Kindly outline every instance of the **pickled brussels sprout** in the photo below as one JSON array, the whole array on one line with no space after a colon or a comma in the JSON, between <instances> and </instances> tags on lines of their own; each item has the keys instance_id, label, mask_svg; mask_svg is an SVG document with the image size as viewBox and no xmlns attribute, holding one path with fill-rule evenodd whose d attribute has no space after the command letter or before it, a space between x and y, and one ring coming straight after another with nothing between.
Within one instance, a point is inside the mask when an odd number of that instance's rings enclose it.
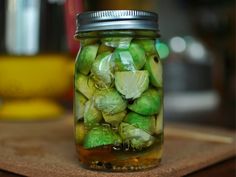
<instances>
[{"instance_id":1,"label":"pickled brussels sprout","mask_svg":"<svg viewBox=\"0 0 236 177\"><path fill-rule=\"evenodd\" d=\"M83 95L77 92L75 92L75 114L76 120L78 120L82 118L83 118L84 112L85 104L87 100Z\"/></svg>"},{"instance_id":2,"label":"pickled brussels sprout","mask_svg":"<svg viewBox=\"0 0 236 177\"><path fill-rule=\"evenodd\" d=\"M148 116L156 114L158 114L160 110L162 103L162 95L161 91L158 91L154 89L148 89L147 91L142 94L139 98L135 100L133 104L128 105L128 108L133 111L142 115L146 115Z\"/></svg>"},{"instance_id":3,"label":"pickled brussels sprout","mask_svg":"<svg viewBox=\"0 0 236 177\"><path fill-rule=\"evenodd\" d=\"M162 106L159 113L156 117L155 128L155 133L157 134L161 134L159 133L163 132L163 115L164 109L163 111L163 106Z\"/></svg>"},{"instance_id":4,"label":"pickled brussels sprout","mask_svg":"<svg viewBox=\"0 0 236 177\"><path fill-rule=\"evenodd\" d=\"M141 46L135 43L131 43L131 44L129 48L129 52L130 52L133 59L133 62L136 69L138 70L142 68L146 62L145 50L144 52L143 48L139 47Z\"/></svg>"},{"instance_id":5,"label":"pickled brussels sprout","mask_svg":"<svg viewBox=\"0 0 236 177\"><path fill-rule=\"evenodd\" d=\"M79 72L85 75L88 75L92 66L93 63L96 57L98 49L99 46L96 44L92 45L89 45L82 47L80 52L78 53L76 61L77 64L76 67L78 69L78 73Z\"/></svg>"},{"instance_id":6,"label":"pickled brussels sprout","mask_svg":"<svg viewBox=\"0 0 236 177\"><path fill-rule=\"evenodd\" d=\"M84 124L87 126L91 126L95 125L101 121L102 119L102 113L98 110L96 109L92 100L88 100L90 101L87 101L85 105L84 116Z\"/></svg>"},{"instance_id":7,"label":"pickled brussels sprout","mask_svg":"<svg viewBox=\"0 0 236 177\"><path fill-rule=\"evenodd\" d=\"M132 38L130 37L105 37L107 38L103 38L102 41L103 44L110 47L124 49L128 49L130 45Z\"/></svg>"},{"instance_id":8,"label":"pickled brussels sprout","mask_svg":"<svg viewBox=\"0 0 236 177\"><path fill-rule=\"evenodd\" d=\"M118 71L133 71L138 70L142 68L146 62L146 58L144 50L138 44L132 43L131 44L129 48L130 49L116 49L113 54L113 59L115 62L115 70Z\"/></svg>"},{"instance_id":9,"label":"pickled brussels sprout","mask_svg":"<svg viewBox=\"0 0 236 177\"><path fill-rule=\"evenodd\" d=\"M84 141L84 147L87 149L98 147L106 145L117 145L122 143L122 141L119 135L112 130L111 128L103 126L99 126L92 128L86 135Z\"/></svg>"},{"instance_id":10,"label":"pickled brussels sprout","mask_svg":"<svg viewBox=\"0 0 236 177\"><path fill-rule=\"evenodd\" d=\"M95 94L95 104L96 108L104 113L109 114L115 114L123 111L126 109L127 105L126 101L122 98L120 94L114 89L107 89L105 90L97 91Z\"/></svg>"},{"instance_id":11,"label":"pickled brussels sprout","mask_svg":"<svg viewBox=\"0 0 236 177\"><path fill-rule=\"evenodd\" d=\"M153 116L143 116L133 112L131 112L125 117L124 122L128 123L136 127L137 128L139 128L151 134L154 133L155 127L155 117Z\"/></svg>"},{"instance_id":12,"label":"pickled brussels sprout","mask_svg":"<svg viewBox=\"0 0 236 177\"><path fill-rule=\"evenodd\" d=\"M140 40L135 40L135 43L139 44L145 51L148 55L153 54L157 54L157 51L155 45L155 40L147 39L138 39Z\"/></svg>"},{"instance_id":13,"label":"pickled brussels sprout","mask_svg":"<svg viewBox=\"0 0 236 177\"><path fill-rule=\"evenodd\" d=\"M152 55L147 58L147 61L145 65L145 69L148 70L150 78L150 81L153 86L158 87L162 87L162 65L158 55Z\"/></svg>"},{"instance_id":14,"label":"pickled brussels sprout","mask_svg":"<svg viewBox=\"0 0 236 177\"><path fill-rule=\"evenodd\" d=\"M82 144L84 139L85 133L86 133L85 130L84 124L80 123L77 123L75 127L75 140L77 144Z\"/></svg>"},{"instance_id":15,"label":"pickled brussels sprout","mask_svg":"<svg viewBox=\"0 0 236 177\"><path fill-rule=\"evenodd\" d=\"M145 131L127 123L122 122L119 127L119 132L124 142L129 142L131 143L131 147L136 149L140 150L144 148L146 148L150 146L154 143L155 138L149 134Z\"/></svg>"},{"instance_id":16,"label":"pickled brussels sprout","mask_svg":"<svg viewBox=\"0 0 236 177\"><path fill-rule=\"evenodd\" d=\"M145 71L135 71L131 72L131 71L120 72L116 72L115 75L115 85L117 90L127 99L135 99L137 98L148 88L149 80L148 72L144 70Z\"/></svg>"},{"instance_id":17,"label":"pickled brussels sprout","mask_svg":"<svg viewBox=\"0 0 236 177\"><path fill-rule=\"evenodd\" d=\"M112 53L108 51L98 55L94 63L93 64L91 71L93 73L95 82L97 86L102 87L108 88L112 83L113 79L113 74L112 72L113 64L111 60Z\"/></svg>"},{"instance_id":18,"label":"pickled brussels sprout","mask_svg":"<svg viewBox=\"0 0 236 177\"><path fill-rule=\"evenodd\" d=\"M115 70L118 71L134 71L136 70L135 66L131 53L127 50L116 49L114 52L112 57L114 62L115 62Z\"/></svg>"},{"instance_id":19,"label":"pickled brussels sprout","mask_svg":"<svg viewBox=\"0 0 236 177\"><path fill-rule=\"evenodd\" d=\"M91 98L93 94L96 89L94 81L87 76L85 76L82 74L78 74L76 79L75 84L76 90L77 90L89 99Z\"/></svg>"},{"instance_id":20,"label":"pickled brussels sprout","mask_svg":"<svg viewBox=\"0 0 236 177\"><path fill-rule=\"evenodd\" d=\"M127 112L126 111L122 111L122 112L114 114L108 114L104 113L102 114L105 121L106 122L116 127L120 124L126 115Z\"/></svg>"}]
</instances>

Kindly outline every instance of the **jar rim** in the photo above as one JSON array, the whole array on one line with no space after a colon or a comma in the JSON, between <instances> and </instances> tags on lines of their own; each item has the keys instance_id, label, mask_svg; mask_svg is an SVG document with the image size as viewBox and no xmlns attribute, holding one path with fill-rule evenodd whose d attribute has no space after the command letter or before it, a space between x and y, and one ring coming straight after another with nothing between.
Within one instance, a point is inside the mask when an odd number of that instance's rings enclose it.
<instances>
[{"instance_id":1,"label":"jar rim","mask_svg":"<svg viewBox=\"0 0 236 177\"><path fill-rule=\"evenodd\" d=\"M159 32L158 18L158 14L153 12L137 10L106 10L102 11L89 11L78 14L77 13L76 22L76 30L75 34L77 35L78 33L85 32L93 31L114 30L150 30Z\"/></svg>"}]
</instances>

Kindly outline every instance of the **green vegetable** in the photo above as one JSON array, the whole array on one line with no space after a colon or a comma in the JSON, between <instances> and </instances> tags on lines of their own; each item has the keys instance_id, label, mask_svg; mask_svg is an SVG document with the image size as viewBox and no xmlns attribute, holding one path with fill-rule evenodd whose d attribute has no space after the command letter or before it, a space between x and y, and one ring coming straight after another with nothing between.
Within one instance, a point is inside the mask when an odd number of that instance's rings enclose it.
<instances>
[{"instance_id":1,"label":"green vegetable","mask_svg":"<svg viewBox=\"0 0 236 177\"><path fill-rule=\"evenodd\" d=\"M84 116L84 124L87 126L91 126L95 125L101 121L102 119L102 113L98 110L96 109L92 100L88 100L90 101L87 101L85 105Z\"/></svg>"},{"instance_id":2,"label":"green vegetable","mask_svg":"<svg viewBox=\"0 0 236 177\"><path fill-rule=\"evenodd\" d=\"M115 84L116 88L121 94L125 96L126 99L135 99L137 98L148 88L149 80L148 72L144 70L145 71L134 71L116 72L115 75Z\"/></svg>"},{"instance_id":3,"label":"green vegetable","mask_svg":"<svg viewBox=\"0 0 236 177\"><path fill-rule=\"evenodd\" d=\"M83 143L84 138L86 133L85 129L84 124L80 123L77 123L75 127L75 140L77 144L79 144Z\"/></svg>"},{"instance_id":4,"label":"green vegetable","mask_svg":"<svg viewBox=\"0 0 236 177\"><path fill-rule=\"evenodd\" d=\"M122 141L119 135L114 132L111 128L103 126L99 126L92 128L86 135L84 141L84 148L88 149L93 148L94 148L106 145L117 145L122 143Z\"/></svg>"},{"instance_id":5,"label":"green vegetable","mask_svg":"<svg viewBox=\"0 0 236 177\"><path fill-rule=\"evenodd\" d=\"M135 40L135 43L139 44L145 51L147 54L156 54L157 52L155 45L155 40L145 39L138 39L140 40Z\"/></svg>"},{"instance_id":6,"label":"green vegetable","mask_svg":"<svg viewBox=\"0 0 236 177\"><path fill-rule=\"evenodd\" d=\"M131 37L105 37L107 38L102 38L102 43L107 46L114 48L127 49L129 48L130 44L130 43L132 39Z\"/></svg>"},{"instance_id":7,"label":"green vegetable","mask_svg":"<svg viewBox=\"0 0 236 177\"><path fill-rule=\"evenodd\" d=\"M108 114L104 113L102 114L105 121L105 122L109 123L114 126L117 127L122 121L126 115L127 112L126 111L122 111L122 112L114 114L110 115L112 114Z\"/></svg>"},{"instance_id":8,"label":"green vegetable","mask_svg":"<svg viewBox=\"0 0 236 177\"><path fill-rule=\"evenodd\" d=\"M82 47L80 51L77 56L76 61L76 67L80 73L85 74L83 75L88 75L92 66L93 63L96 57L98 49L98 45L96 44L92 45L89 45Z\"/></svg>"},{"instance_id":9,"label":"green vegetable","mask_svg":"<svg viewBox=\"0 0 236 177\"><path fill-rule=\"evenodd\" d=\"M97 91L95 94L95 104L96 108L104 113L109 114L115 114L123 111L126 109L127 105L126 101L122 98L120 94L114 89L107 89L105 90Z\"/></svg>"},{"instance_id":10,"label":"green vegetable","mask_svg":"<svg viewBox=\"0 0 236 177\"><path fill-rule=\"evenodd\" d=\"M142 47L139 47L141 46L135 43L131 43L130 48L129 46L129 51L133 59L133 62L136 69L138 70L142 68L146 62L146 59L145 52Z\"/></svg>"},{"instance_id":11,"label":"green vegetable","mask_svg":"<svg viewBox=\"0 0 236 177\"><path fill-rule=\"evenodd\" d=\"M128 105L128 108L133 111L142 115L150 116L151 115L157 114L161 111L160 110L162 103L162 95L161 91L158 91L154 89L149 89L143 93L139 98L135 100L133 104Z\"/></svg>"},{"instance_id":12,"label":"green vegetable","mask_svg":"<svg viewBox=\"0 0 236 177\"><path fill-rule=\"evenodd\" d=\"M115 63L115 70L118 71L133 71L141 69L144 65L146 61L146 58L144 50L138 44L132 43L131 44L129 48L130 49L116 49L113 54L113 59Z\"/></svg>"},{"instance_id":13,"label":"green vegetable","mask_svg":"<svg viewBox=\"0 0 236 177\"><path fill-rule=\"evenodd\" d=\"M132 56L131 55L129 51L127 50L116 49L113 54L112 57L113 60L115 64L115 70L118 71L134 71L136 70L135 67Z\"/></svg>"},{"instance_id":14,"label":"green vegetable","mask_svg":"<svg viewBox=\"0 0 236 177\"><path fill-rule=\"evenodd\" d=\"M163 105L159 113L156 117L155 129L155 133L158 134L162 133L163 131L163 113L164 109L163 111Z\"/></svg>"},{"instance_id":15,"label":"green vegetable","mask_svg":"<svg viewBox=\"0 0 236 177\"><path fill-rule=\"evenodd\" d=\"M77 74L75 84L76 90L80 92L89 99L91 98L93 94L96 89L94 81L88 77L83 75L84 74Z\"/></svg>"},{"instance_id":16,"label":"green vegetable","mask_svg":"<svg viewBox=\"0 0 236 177\"><path fill-rule=\"evenodd\" d=\"M93 64L91 71L92 72L94 76L94 80L95 80L97 86L102 87L108 88L112 83L113 79L113 75L112 70L113 67L111 59L112 53L108 51L98 55L94 63Z\"/></svg>"},{"instance_id":17,"label":"green vegetable","mask_svg":"<svg viewBox=\"0 0 236 177\"><path fill-rule=\"evenodd\" d=\"M131 112L125 117L124 122L128 123L136 127L137 128L139 128L151 134L154 132L155 128L155 117L153 116L143 116L133 112Z\"/></svg>"},{"instance_id":18,"label":"green vegetable","mask_svg":"<svg viewBox=\"0 0 236 177\"><path fill-rule=\"evenodd\" d=\"M151 146L154 142L155 138L149 134L145 131L127 123L122 122L119 127L119 132L124 142L129 142L131 143L131 147L136 149L140 150L147 147Z\"/></svg>"},{"instance_id":19,"label":"green vegetable","mask_svg":"<svg viewBox=\"0 0 236 177\"><path fill-rule=\"evenodd\" d=\"M81 94L77 92L75 92L75 103L74 101L75 107L75 116L78 121L79 119L83 118L84 112L85 104L87 100L86 97L85 97Z\"/></svg>"},{"instance_id":20,"label":"green vegetable","mask_svg":"<svg viewBox=\"0 0 236 177\"><path fill-rule=\"evenodd\" d=\"M149 56L145 65L145 69L148 70L150 78L150 81L153 86L158 87L162 87L162 65L158 55L151 55L153 56Z\"/></svg>"}]
</instances>

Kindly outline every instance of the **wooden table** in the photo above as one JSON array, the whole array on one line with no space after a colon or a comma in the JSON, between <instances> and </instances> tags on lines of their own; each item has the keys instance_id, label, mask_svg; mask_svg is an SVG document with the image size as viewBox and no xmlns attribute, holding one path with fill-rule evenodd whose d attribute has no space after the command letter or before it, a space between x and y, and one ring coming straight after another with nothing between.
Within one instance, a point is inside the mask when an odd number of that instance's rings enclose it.
<instances>
[{"instance_id":1,"label":"wooden table","mask_svg":"<svg viewBox=\"0 0 236 177\"><path fill-rule=\"evenodd\" d=\"M217 176L228 177L232 177L236 176L236 167L235 169L236 163L236 158L232 158L230 159L229 159L211 166L193 173L186 176L187 177L210 177ZM20 175L19 175L9 172L2 170L0 170L0 177L24 177Z\"/></svg>"},{"instance_id":2,"label":"wooden table","mask_svg":"<svg viewBox=\"0 0 236 177\"><path fill-rule=\"evenodd\" d=\"M204 169L198 171L191 174L187 175L187 177L214 177L218 176L227 177L232 177L236 176L236 159L235 157L224 161L208 167Z\"/></svg>"},{"instance_id":3,"label":"wooden table","mask_svg":"<svg viewBox=\"0 0 236 177\"><path fill-rule=\"evenodd\" d=\"M211 166L193 173L185 176L188 177L210 177L217 176L228 177L232 177L236 176L236 167L235 169L236 163L236 158L233 158L229 159ZM0 177L23 177L22 175L18 175L13 173L2 170L0 170Z\"/></svg>"}]
</instances>

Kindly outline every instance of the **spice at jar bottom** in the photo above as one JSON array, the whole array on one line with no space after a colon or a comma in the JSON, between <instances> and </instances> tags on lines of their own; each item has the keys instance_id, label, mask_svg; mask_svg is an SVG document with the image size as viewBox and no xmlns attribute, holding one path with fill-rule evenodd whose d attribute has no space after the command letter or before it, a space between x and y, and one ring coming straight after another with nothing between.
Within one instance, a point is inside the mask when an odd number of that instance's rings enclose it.
<instances>
[{"instance_id":1,"label":"spice at jar bottom","mask_svg":"<svg viewBox=\"0 0 236 177\"><path fill-rule=\"evenodd\" d=\"M127 10L116 10L110 11L85 12L77 16L77 29L75 37L80 40L81 47L76 59L75 67L74 94L74 108L76 149L80 163L84 168L107 171L132 171L141 170L157 166L161 160L163 148L163 98L162 63L156 49L156 40L159 36L158 23L158 18L157 14L145 11Z\"/></svg>"}]
</instances>

